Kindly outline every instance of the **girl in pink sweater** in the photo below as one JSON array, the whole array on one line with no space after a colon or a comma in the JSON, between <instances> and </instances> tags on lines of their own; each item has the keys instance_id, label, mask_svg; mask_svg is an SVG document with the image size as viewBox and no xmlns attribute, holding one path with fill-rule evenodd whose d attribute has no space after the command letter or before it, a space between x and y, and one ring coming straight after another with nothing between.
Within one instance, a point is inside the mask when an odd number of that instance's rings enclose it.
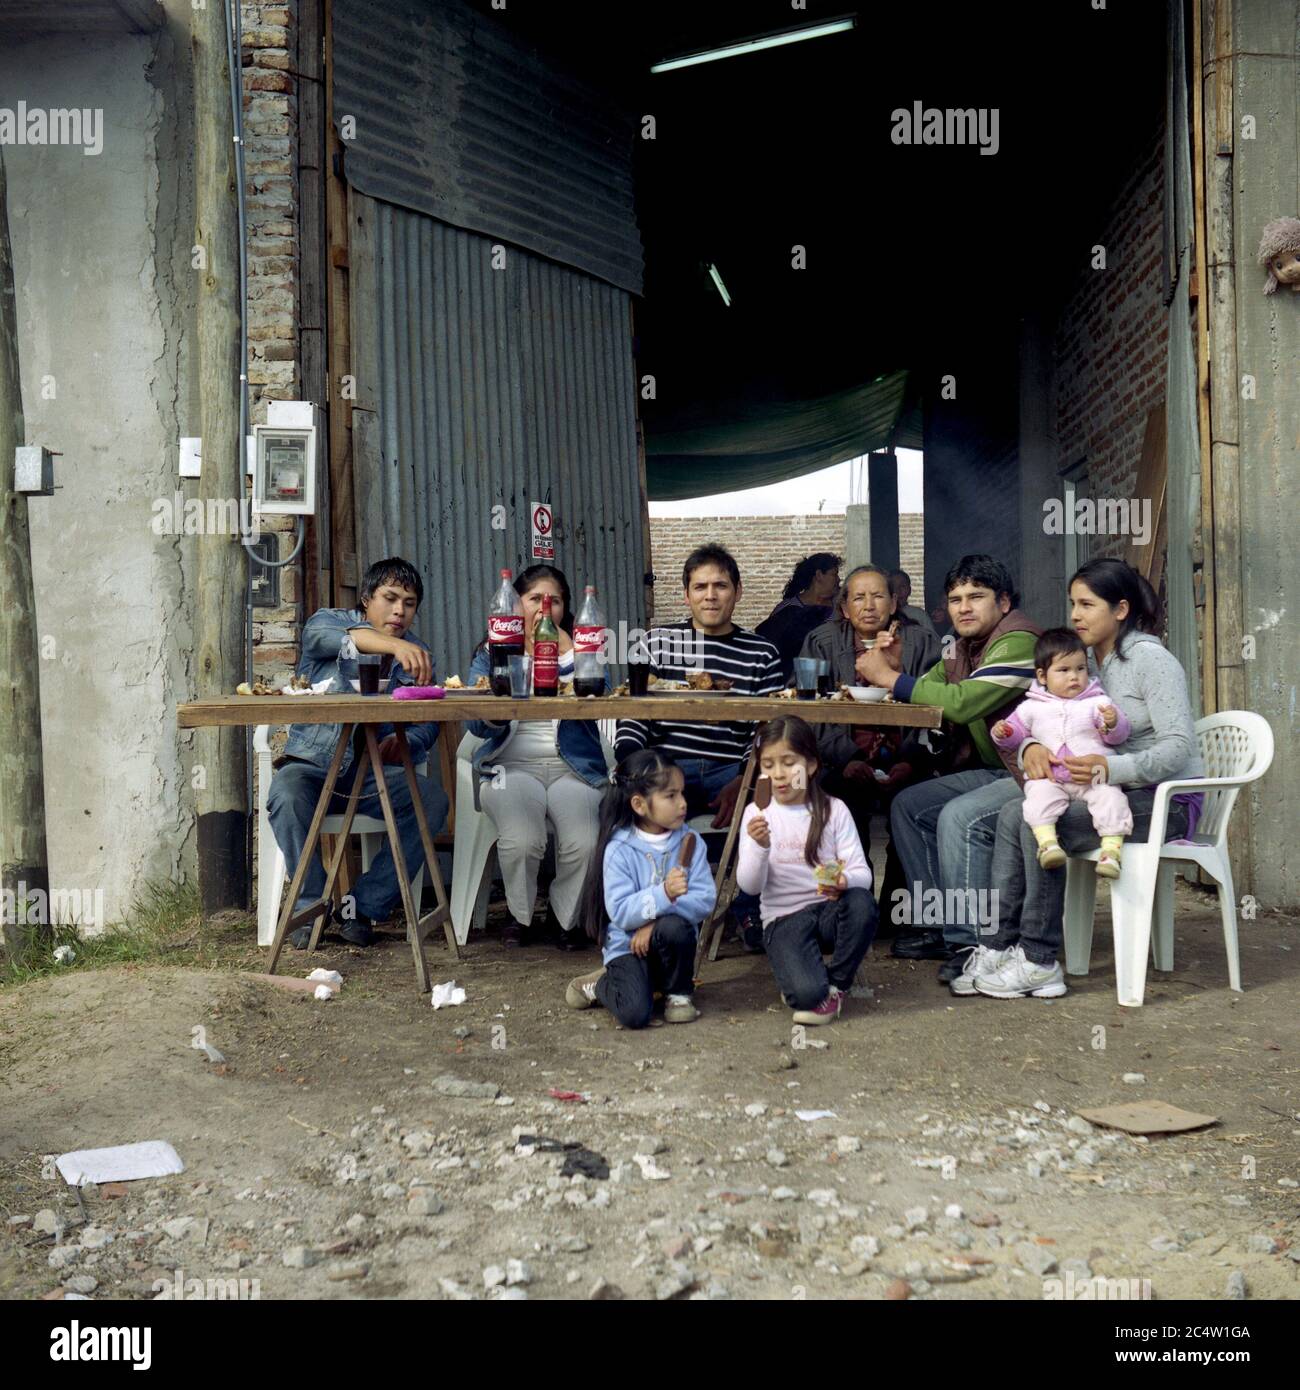
<instances>
[{"instance_id":1,"label":"girl in pink sweater","mask_svg":"<svg viewBox=\"0 0 1300 1390\"><path fill-rule=\"evenodd\" d=\"M1072 782L1062 760L1089 754L1103 754L1129 740L1130 720L1112 704L1098 681L1089 678L1086 647L1075 632L1062 628L1045 631L1036 644L1034 658L1038 682L1007 719L997 722L990 732L998 747L1014 753L1029 738L1047 747L1053 776L1025 781L1024 816L1038 843L1038 863L1046 869L1063 867L1067 858L1057 839L1056 823L1072 799L1086 802L1102 846L1096 873L1107 878L1119 877L1122 838L1133 830L1133 819L1127 798L1119 787L1103 782L1087 785Z\"/></svg>"},{"instance_id":2,"label":"girl in pink sweater","mask_svg":"<svg viewBox=\"0 0 1300 1390\"><path fill-rule=\"evenodd\" d=\"M817 1025L834 1021L875 932L878 912L871 891L872 875L847 805L825 793L816 781L819 768L815 735L804 719L784 715L761 726L755 744L760 773L753 803L744 812L736 878L742 891L759 895L764 948L795 1023Z\"/></svg>"}]
</instances>

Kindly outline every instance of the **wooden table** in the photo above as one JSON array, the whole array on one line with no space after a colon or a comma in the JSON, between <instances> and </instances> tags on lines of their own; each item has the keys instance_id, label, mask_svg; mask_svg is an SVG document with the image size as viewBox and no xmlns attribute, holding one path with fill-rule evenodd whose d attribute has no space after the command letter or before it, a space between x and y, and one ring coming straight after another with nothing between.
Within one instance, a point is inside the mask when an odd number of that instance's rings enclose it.
<instances>
[{"instance_id":1,"label":"wooden table","mask_svg":"<svg viewBox=\"0 0 1300 1390\"><path fill-rule=\"evenodd\" d=\"M313 917L310 950L316 948L327 914L316 907L295 914L293 909L320 836L345 752L359 727L365 744L329 866L321 901L328 905L335 887L367 768L373 772L396 870L419 989L426 993L432 988L423 944L426 934L441 924L453 955L460 958L447 897L403 727L410 723L456 723L467 720L613 719L763 722L778 715L796 714L812 723L840 723L882 728L939 728L942 712L936 707L887 702L868 703L837 699L808 700L701 694L513 699L473 694L455 695L439 700L395 700L385 695L328 694L300 696L229 696L180 704L177 708L178 728L300 723L341 724L342 730L326 775L299 863L295 867L269 955L267 973L274 973L289 928ZM435 894L435 910L419 918L372 726L392 722ZM701 927L696 973L706 957L716 959L721 939L725 900L743 810L756 773L756 757L750 754L715 877L717 906Z\"/></svg>"}]
</instances>

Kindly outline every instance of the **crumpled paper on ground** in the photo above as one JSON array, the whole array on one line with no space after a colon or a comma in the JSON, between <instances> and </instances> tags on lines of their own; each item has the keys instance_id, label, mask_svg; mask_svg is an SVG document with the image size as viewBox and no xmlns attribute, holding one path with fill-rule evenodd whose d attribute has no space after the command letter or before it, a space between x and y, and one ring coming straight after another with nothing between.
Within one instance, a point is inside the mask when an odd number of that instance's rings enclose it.
<instances>
[{"instance_id":1,"label":"crumpled paper on ground","mask_svg":"<svg viewBox=\"0 0 1300 1390\"><path fill-rule=\"evenodd\" d=\"M343 978L340 972L317 967L312 970L306 978L310 981L318 982L338 986L342 984Z\"/></svg>"},{"instance_id":2,"label":"crumpled paper on ground","mask_svg":"<svg viewBox=\"0 0 1300 1390\"><path fill-rule=\"evenodd\" d=\"M435 1010L445 1006L462 1005L466 1000L467 996L465 988L456 987L455 980L433 986L431 1002Z\"/></svg>"},{"instance_id":3,"label":"crumpled paper on ground","mask_svg":"<svg viewBox=\"0 0 1300 1390\"><path fill-rule=\"evenodd\" d=\"M314 991L314 996L317 1000L322 1001L331 1000L334 996L334 990L327 984L319 984Z\"/></svg>"}]
</instances>

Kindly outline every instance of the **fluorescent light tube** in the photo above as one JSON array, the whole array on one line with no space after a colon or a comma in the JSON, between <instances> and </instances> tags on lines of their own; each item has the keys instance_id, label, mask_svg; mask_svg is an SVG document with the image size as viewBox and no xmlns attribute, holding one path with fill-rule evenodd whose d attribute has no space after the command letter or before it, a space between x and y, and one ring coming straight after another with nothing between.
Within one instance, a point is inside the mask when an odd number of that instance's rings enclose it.
<instances>
[{"instance_id":1,"label":"fluorescent light tube","mask_svg":"<svg viewBox=\"0 0 1300 1390\"><path fill-rule=\"evenodd\" d=\"M849 17L801 28L758 37L722 47L665 61L651 66L650 73L662 73L686 67L752 53L766 49L851 30L855 27L856 17Z\"/></svg>"},{"instance_id":2,"label":"fluorescent light tube","mask_svg":"<svg viewBox=\"0 0 1300 1390\"><path fill-rule=\"evenodd\" d=\"M724 304L729 308L731 304L731 298L715 265L711 263L708 266L708 271L723 300Z\"/></svg>"}]
</instances>

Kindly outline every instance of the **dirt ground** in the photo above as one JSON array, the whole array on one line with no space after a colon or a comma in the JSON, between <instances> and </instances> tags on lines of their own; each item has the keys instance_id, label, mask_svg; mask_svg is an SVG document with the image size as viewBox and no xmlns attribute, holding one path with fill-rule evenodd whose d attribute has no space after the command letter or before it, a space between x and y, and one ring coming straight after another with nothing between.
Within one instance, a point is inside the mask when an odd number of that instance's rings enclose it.
<instances>
[{"instance_id":1,"label":"dirt ground","mask_svg":"<svg viewBox=\"0 0 1300 1390\"><path fill-rule=\"evenodd\" d=\"M301 977L315 963L344 973L341 996L321 1003L230 972L120 967L44 979L0 992L0 1294L149 1299L180 1287L275 1298L868 1298L988 1299L1068 1296L1089 1279L1148 1281L1152 1298L1223 1299L1235 1270L1255 1300L1300 1296L1299 922L1273 913L1241 926L1244 994L1231 994L1213 901L1180 886L1175 973L1151 976L1144 1009L1116 1006L1107 917L1100 907L1092 972L1059 1001L956 1000L934 982L935 965L892 961L877 948L866 964L874 998L850 1000L840 1023L807 1034L825 1047L798 1047L764 958L729 953L703 975L697 1024L625 1033L602 1010L569 1011L563 984L596 960L542 946L506 953L492 929L454 967L440 942L429 945L434 978L464 985L468 1002L435 1012L415 990L408 947L394 935L365 953L333 945L312 961L288 951L282 968ZM75 1196L42 1156L151 1138L171 1140L187 1166L183 1175ZM1220 1119L1205 1131L1142 1141L1072 1120L1078 1110L1138 1098L1161 1099ZM565 1152L515 1143L519 1133L580 1144L607 1160L609 1177L558 1176ZM499 1088L498 1099L443 1095L433 1083L446 1075ZM197 1026L226 1059L215 1064L191 1044ZM834 1110L834 1118L802 1121L798 1110ZM551 1089L584 1094L580 1102L552 1099Z\"/></svg>"}]
</instances>

